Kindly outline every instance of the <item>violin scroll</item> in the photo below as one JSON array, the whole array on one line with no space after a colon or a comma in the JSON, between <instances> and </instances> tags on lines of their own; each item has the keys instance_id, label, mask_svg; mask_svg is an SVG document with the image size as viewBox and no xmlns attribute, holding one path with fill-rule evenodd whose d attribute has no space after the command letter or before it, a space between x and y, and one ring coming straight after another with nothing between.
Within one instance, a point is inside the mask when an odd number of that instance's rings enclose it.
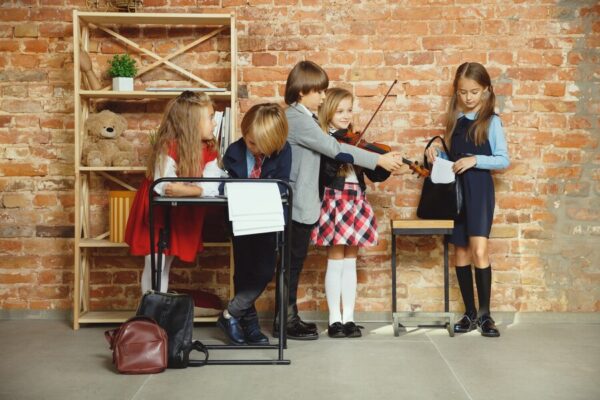
<instances>
[{"instance_id":1,"label":"violin scroll","mask_svg":"<svg viewBox=\"0 0 600 400\"><path fill-rule=\"evenodd\" d=\"M429 170L424 167L420 165L419 165L417 161L414 161L414 162L403 157L402 160L403 163L408 165L410 169L421 177L426 178L430 176L430 170Z\"/></svg>"}]
</instances>

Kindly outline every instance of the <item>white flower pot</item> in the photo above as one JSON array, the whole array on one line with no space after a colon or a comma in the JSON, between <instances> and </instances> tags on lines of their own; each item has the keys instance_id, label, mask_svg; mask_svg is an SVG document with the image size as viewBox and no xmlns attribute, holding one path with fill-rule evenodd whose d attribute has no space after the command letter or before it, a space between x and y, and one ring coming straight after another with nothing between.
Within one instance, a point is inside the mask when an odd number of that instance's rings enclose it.
<instances>
[{"instance_id":1,"label":"white flower pot","mask_svg":"<svg viewBox=\"0 0 600 400\"><path fill-rule=\"evenodd\" d=\"M114 77L112 81L112 87L113 91L133 91L134 89L134 82L132 77Z\"/></svg>"}]
</instances>

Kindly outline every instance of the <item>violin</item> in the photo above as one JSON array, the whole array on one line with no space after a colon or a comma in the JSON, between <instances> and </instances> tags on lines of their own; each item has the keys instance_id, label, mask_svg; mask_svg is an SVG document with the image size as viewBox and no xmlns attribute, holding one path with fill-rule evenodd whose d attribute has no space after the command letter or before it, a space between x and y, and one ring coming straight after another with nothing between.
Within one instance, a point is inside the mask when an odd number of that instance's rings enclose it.
<instances>
[{"instance_id":1,"label":"violin","mask_svg":"<svg viewBox=\"0 0 600 400\"><path fill-rule=\"evenodd\" d=\"M346 129L340 129L331 134L341 143L344 143L356 146L364 150L380 154L385 154L391 152L391 146L377 142L368 142L363 140L362 137L387 98L392 89L397 82L397 78L391 85L381 102L373 114L362 132L358 131L353 131L350 127Z\"/></svg>"},{"instance_id":2,"label":"violin","mask_svg":"<svg viewBox=\"0 0 600 400\"><path fill-rule=\"evenodd\" d=\"M410 169L421 177L426 178L430 176L430 170L420 165L419 165L417 161L414 161L414 162L403 157L402 160L403 163L408 165Z\"/></svg>"},{"instance_id":3,"label":"violin","mask_svg":"<svg viewBox=\"0 0 600 400\"><path fill-rule=\"evenodd\" d=\"M354 132L350 127L345 129L340 129L332 133L332 136L340 142L356 146L367 151L373 152L379 154L385 154L391 151L391 147L385 144L376 142L368 142L361 139L362 134L359 132Z\"/></svg>"}]
</instances>

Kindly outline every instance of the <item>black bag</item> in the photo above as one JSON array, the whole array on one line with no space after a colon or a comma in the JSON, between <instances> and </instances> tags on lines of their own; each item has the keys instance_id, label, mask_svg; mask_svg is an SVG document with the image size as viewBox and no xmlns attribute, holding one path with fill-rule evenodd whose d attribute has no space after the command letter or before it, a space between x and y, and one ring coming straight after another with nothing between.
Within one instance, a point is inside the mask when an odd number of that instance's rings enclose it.
<instances>
[{"instance_id":1,"label":"black bag","mask_svg":"<svg viewBox=\"0 0 600 400\"><path fill-rule=\"evenodd\" d=\"M463 203L463 195L461 181L457 175L454 182L446 184L437 184L432 182L430 177L425 178L417 211L417 216L422 219L444 219L453 220L458 217L461 211ZM440 139L445 151L449 158L451 157L450 153L442 137L436 135L428 143L425 150L429 148L434 140ZM430 169L426 156L424 154L424 159L423 164L425 168Z\"/></svg>"},{"instance_id":2,"label":"black bag","mask_svg":"<svg viewBox=\"0 0 600 400\"><path fill-rule=\"evenodd\" d=\"M168 341L168 368L181 368L202 366L206 364L209 356L208 351L204 345L199 341L192 341L193 329L194 307L192 297L186 294L168 293L149 291L143 295L136 314L153 318L167 333ZM190 360L189 355L192 350L196 350L202 352L205 356L204 360Z\"/></svg>"}]
</instances>

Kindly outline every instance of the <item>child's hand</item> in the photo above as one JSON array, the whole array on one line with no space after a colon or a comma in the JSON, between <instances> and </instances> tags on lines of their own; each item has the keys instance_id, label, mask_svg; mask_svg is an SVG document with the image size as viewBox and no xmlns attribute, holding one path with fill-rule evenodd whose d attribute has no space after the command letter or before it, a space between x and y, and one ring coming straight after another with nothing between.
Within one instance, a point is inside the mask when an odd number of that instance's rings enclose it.
<instances>
[{"instance_id":1,"label":"child's hand","mask_svg":"<svg viewBox=\"0 0 600 400\"><path fill-rule=\"evenodd\" d=\"M426 151L425 153L428 161L429 163L433 163L439 153L439 149L438 147L430 146Z\"/></svg>"},{"instance_id":2,"label":"child's hand","mask_svg":"<svg viewBox=\"0 0 600 400\"><path fill-rule=\"evenodd\" d=\"M469 156L471 157L466 157L462 158L454 163L453 166L453 171L457 174L461 174L465 172L467 170L475 166L476 164L476 156Z\"/></svg>"},{"instance_id":3,"label":"child's hand","mask_svg":"<svg viewBox=\"0 0 600 400\"><path fill-rule=\"evenodd\" d=\"M390 172L394 172L400 168L402 164L401 161L398 161L398 157L400 160L401 158L400 152L390 152L379 156L377 163L377 166L381 167Z\"/></svg>"}]
</instances>

